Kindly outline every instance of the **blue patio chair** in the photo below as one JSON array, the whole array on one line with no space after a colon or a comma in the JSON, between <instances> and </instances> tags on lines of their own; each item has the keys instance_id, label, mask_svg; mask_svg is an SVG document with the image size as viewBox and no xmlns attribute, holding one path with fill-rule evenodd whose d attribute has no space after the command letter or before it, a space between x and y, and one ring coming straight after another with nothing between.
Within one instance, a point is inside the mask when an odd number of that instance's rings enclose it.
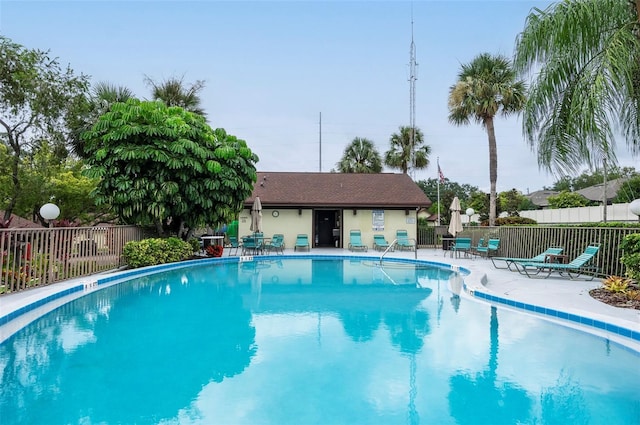
<instances>
[{"instance_id":1,"label":"blue patio chair","mask_svg":"<svg viewBox=\"0 0 640 425\"><path fill-rule=\"evenodd\" d=\"M485 246L480 246L476 247L476 251L477 255L488 257L495 254L499 248L500 243L500 239L489 239L487 245Z\"/></svg>"},{"instance_id":2,"label":"blue patio chair","mask_svg":"<svg viewBox=\"0 0 640 425\"><path fill-rule=\"evenodd\" d=\"M506 268L512 271L516 271L517 267L514 263L543 263L547 261L549 255L560 255L563 251L563 247L549 247L543 252L533 257L529 258L503 257L490 257L491 260L495 268L502 269ZM506 267L499 267L496 263L496 261L501 262L505 262Z\"/></svg>"},{"instance_id":3,"label":"blue patio chair","mask_svg":"<svg viewBox=\"0 0 640 425\"><path fill-rule=\"evenodd\" d=\"M477 254L475 255L480 255L480 254L478 250L481 249L486 246L484 243L484 238L480 238L477 245L476 246L472 246L472 253Z\"/></svg>"},{"instance_id":4,"label":"blue patio chair","mask_svg":"<svg viewBox=\"0 0 640 425\"><path fill-rule=\"evenodd\" d=\"M415 244L409 240L408 234L407 230L396 230L396 245L399 250L411 250L409 251L415 250Z\"/></svg>"},{"instance_id":5,"label":"blue patio chair","mask_svg":"<svg viewBox=\"0 0 640 425\"><path fill-rule=\"evenodd\" d=\"M378 251L382 251L386 250L390 246L388 242L386 240L383 234L374 234L374 241L373 245L374 249Z\"/></svg>"},{"instance_id":6,"label":"blue patio chair","mask_svg":"<svg viewBox=\"0 0 640 425\"><path fill-rule=\"evenodd\" d=\"M598 269L596 265L591 264L599 250L599 244L590 244L583 253L567 264L546 262L542 263L514 263L520 273L532 278L542 273L546 273L542 278L547 278L554 272L562 276L566 274L570 279L574 279L579 276L583 275L588 272L592 273L587 280L594 280Z\"/></svg>"},{"instance_id":7,"label":"blue patio chair","mask_svg":"<svg viewBox=\"0 0 640 425\"><path fill-rule=\"evenodd\" d=\"M242 255L248 255L246 254L256 255L261 251L262 247L262 238L253 236L246 236L242 238Z\"/></svg>"},{"instance_id":8,"label":"blue patio chair","mask_svg":"<svg viewBox=\"0 0 640 425\"><path fill-rule=\"evenodd\" d=\"M362 242L361 238L361 234L360 230L351 230L350 233L350 241L349 239L348 249L352 251L359 250L366 251L368 250L368 246Z\"/></svg>"},{"instance_id":9,"label":"blue patio chair","mask_svg":"<svg viewBox=\"0 0 640 425\"><path fill-rule=\"evenodd\" d=\"M237 255L237 253L240 247L240 243L237 237L233 236L229 236L228 254L228 256L231 256L231 251L234 250L234 255Z\"/></svg>"},{"instance_id":10,"label":"blue patio chair","mask_svg":"<svg viewBox=\"0 0 640 425\"><path fill-rule=\"evenodd\" d=\"M310 250L310 246L308 236L307 234L298 234L296 240L294 247L294 251L296 251L299 249L305 249Z\"/></svg>"},{"instance_id":11,"label":"blue patio chair","mask_svg":"<svg viewBox=\"0 0 640 425\"><path fill-rule=\"evenodd\" d=\"M471 238L467 237L456 237L454 244L450 247L452 256L455 253L458 258L460 257L460 253L463 253L465 257L470 256L471 252Z\"/></svg>"},{"instance_id":12,"label":"blue patio chair","mask_svg":"<svg viewBox=\"0 0 640 425\"><path fill-rule=\"evenodd\" d=\"M274 234L269 243L265 244L265 248L268 252L275 251L277 255L278 253L283 254L284 246L284 235L280 234Z\"/></svg>"}]
</instances>

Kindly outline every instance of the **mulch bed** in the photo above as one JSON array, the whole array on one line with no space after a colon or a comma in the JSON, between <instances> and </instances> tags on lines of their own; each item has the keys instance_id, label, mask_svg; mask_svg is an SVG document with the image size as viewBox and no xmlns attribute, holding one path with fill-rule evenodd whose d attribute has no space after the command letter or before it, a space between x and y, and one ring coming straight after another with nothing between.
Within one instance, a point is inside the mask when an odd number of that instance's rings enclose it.
<instances>
[{"instance_id":1,"label":"mulch bed","mask_svg":"<svg viewBox=\"0 0 640 425\"><path fill-rule=\"evenodd\" d=\"M640 310L640 300L629 300L624 294L618 293L614 293L604 288L597 288L588 292L593 298L598 300L609 305L621 308L628 308Z\"/></svg>"}]
</instances>

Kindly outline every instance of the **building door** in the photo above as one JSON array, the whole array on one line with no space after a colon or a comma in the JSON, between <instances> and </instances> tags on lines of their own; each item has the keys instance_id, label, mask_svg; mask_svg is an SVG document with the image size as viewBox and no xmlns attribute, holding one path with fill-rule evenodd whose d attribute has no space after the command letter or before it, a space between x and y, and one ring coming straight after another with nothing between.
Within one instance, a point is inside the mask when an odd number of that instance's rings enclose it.
<instances>
[{"instance_id":1,"label":"building door","mask_svg":"<svg viewBox=\"0 0 640 425\"><path fill-rule=\"evenodd\" d=\"M315 247L333 247L340 246L339 241L339 232L337 232L339 220L339 211L335 210L315 210L315 236L314 234ZM335 244L337 240L339 244Z\"/></svg>"}]
</instances>

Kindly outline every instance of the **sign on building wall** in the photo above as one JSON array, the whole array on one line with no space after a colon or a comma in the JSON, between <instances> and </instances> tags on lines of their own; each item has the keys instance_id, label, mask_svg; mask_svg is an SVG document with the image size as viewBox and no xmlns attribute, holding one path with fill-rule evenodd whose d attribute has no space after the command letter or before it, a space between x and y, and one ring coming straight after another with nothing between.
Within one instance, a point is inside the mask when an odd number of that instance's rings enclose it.
<instances>
[{"instance_id":1,"label":"sign on building wall","mask_svg":"<svg viewBox=\"0 0 640 425\"><path fill-rule=\"evenodd\" d=\"M372 230L375 231L383 231L384 229L384 210L372 210Z\"/></svg>"}]
</instances>

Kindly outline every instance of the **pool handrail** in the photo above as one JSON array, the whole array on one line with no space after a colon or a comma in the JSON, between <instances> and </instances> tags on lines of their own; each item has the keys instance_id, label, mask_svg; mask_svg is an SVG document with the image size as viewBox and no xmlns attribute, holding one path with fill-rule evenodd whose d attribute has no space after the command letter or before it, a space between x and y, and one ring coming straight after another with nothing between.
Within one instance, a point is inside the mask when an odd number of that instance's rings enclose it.
<instances>
[{"instance_id":1,"label":"pool handrail","mask_svg":"<svg viewBox=\"0 0 640 425\"><path fill-rule=\"evenodd\" d=\"M398 240L396 237L389 245L382 254L381 254L379 262L381 266L384 257L391 249L397 245ZM415 259L417 260L417 252L418 248L417 247L417 243L416 239L412 238L408 238L409 241L413 241L415 247L414 252Z\"/></svg>"}]
</instances>

